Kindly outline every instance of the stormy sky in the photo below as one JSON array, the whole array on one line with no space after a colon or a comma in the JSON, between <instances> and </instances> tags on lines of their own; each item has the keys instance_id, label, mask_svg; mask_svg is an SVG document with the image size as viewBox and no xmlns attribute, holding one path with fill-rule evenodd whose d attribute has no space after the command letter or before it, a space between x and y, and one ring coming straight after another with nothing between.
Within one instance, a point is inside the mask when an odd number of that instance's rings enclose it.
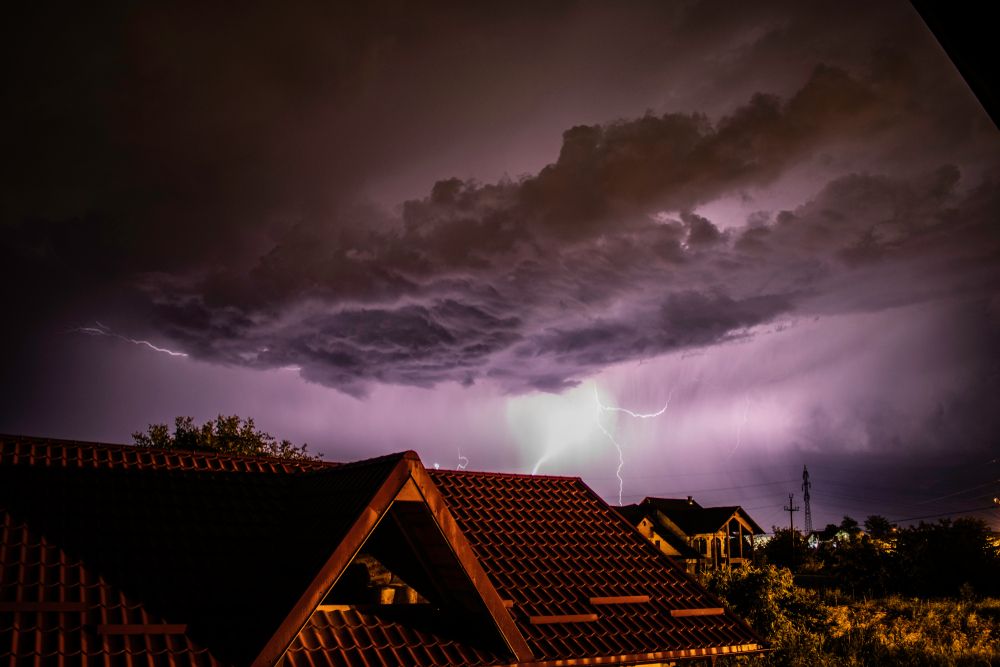
<instances>
[{"instance_id":1,"label":"stormy sky","mask_svg":"<svg viewBox=\"0 0 1000 667\"><path fill-rule=\"evenodd\" d=\"M236 413L338 461L415 448L427 465L581 476L611 503L632 502L646 495L693 496L704 504L742 504L766 527L788 522L781 509L810 465L814 525L877 513L896 520L985 507L1000 490L1000 134L957 70L909 3L693 2L247 4L238 10L192 5L24 8L4 46L7 64L2 215L2 432L120 442L149 423ZM1000 527L997 510L978 515Z\"/></svg>"}]
</instances>

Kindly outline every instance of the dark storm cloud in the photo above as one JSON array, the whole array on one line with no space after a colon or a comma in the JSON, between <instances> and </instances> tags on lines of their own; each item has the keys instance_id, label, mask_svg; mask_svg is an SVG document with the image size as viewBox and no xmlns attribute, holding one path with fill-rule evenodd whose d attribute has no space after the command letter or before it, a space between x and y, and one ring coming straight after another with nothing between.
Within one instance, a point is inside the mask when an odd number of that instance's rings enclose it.
<instances>
[{"instance_id":1,"label":"dark storm cloud","mask_svg":"<svg viewBox=\"0 0 1000 667\"><path fill-rule=\"evenodd\" d=\"M539 336L532 347L518 350L519 355L532 357L551 355L577 368L577 375L584 369L594 369L637 358L651 357L678 349L719 343L740 336L741 332L789 310L791 304L786 298L774 296L753 297L737 301L725 295L711 295L693 291L670 294L656 312L636 315L616 321L598 321L592 325L567 330L555 329Z\"/></svg>"},{"instance_id":2,"label":"dark storm cloud","mask_svg":"<svg viewBox=\"0 0 1000 667\"><path fill-rule=\"evenodd\" d=\"M558 161L522 185L526 208L541 215L542 221L569 236L585 231L589 222L651 210L687 210L737 188L769 183L808 150L818 148L834 137L861 133L865 125L872 122L878 106L873 92L841 70L818 66L804 86L786 103L767 95L758 95L713 126L704 116L675 114L624 121L605 126L578 126L565 133Z\"/></svg>"},{"instance_id":3,"label":"dark storm cloud","mask_svg":"<svg viewBox=\"0 0 1000 667\"><path fill-rule=\"evenodd\" d=\"M648 3L624 14L601 5L547 4L539 8L418 6L375 3L361 7L249 5L240 14L200 7L141 8L111 5L54 22L49 15L25 15L20 36L6 42L18 67L9 87L16 104L10 151L12 197L3 198L4 301L30 325L88 322L97 306L136 326L147 324L198 359L256 368L299 367L305 378L358 395L378 382L421 386L493 378L510 390L563 388L609 364L738 339L777 316L876 308L936 297L971 282L980 296L992 288L993 273L983 259L993 240L984 223L996 209L988 185L968 195L958 169L942 167L935 151L984 151L977 124L944 122L969 110L948 69L911 43L922 38L912 13L882 8L851 13L831 4L807 13L780 2L752 8L707 3ZM390 214L358 194L391 171L457 150L463 160L502 149L515 128L536 123L564 130L561 144L534 174L480 183L460 172ZM848 175L802 193L795 211L761 211L743 226L694 212L701 205L773 183L801 166L825 160ZM660 111L636 117L637 91L663 88ZM881 164L918 162L924 176L880 175ZM66 48L38 50L40 32ZM549 97L562 101L557 111L541 114ZM936 276L932 284L912 280L920 272ZM846 47L848 32L866 45Z\"/></svg>"},{"instance_id":4,"label":"dark storm cloud","mask_svg":"<svg viewBox=\"0 0 1000 667\"><path fill-rule=\"evenodd\" d=\"M534 177L485 185L454 179L439 181L425 199L406 202L395 227L296 225L249 271L218 270L203 278L147 280L147 289L165 332L201 359L258 367L297 366L305 378L360 396L375 382L428 386L447 381L466 383L489 377L512 391L564 388L612 364L749 337L755 327L782 315L853 312L937 299L974 279L981 299L997 286L990 259L997 248L989 221L998 204L991 182L961 193L959 170L949 165L908 179L854 173L832 180L798 209L756 214L745 224L724 231L686 207L777 177L807 149L841 137L878 136L871 126L885 110L876 94L842 72L821 67L788 102L759 96L714 125L698 115L666 115L567 130L558 160ZM922 271L936 274L931 281L913 281Z\"/></svg>"}]
</instances>

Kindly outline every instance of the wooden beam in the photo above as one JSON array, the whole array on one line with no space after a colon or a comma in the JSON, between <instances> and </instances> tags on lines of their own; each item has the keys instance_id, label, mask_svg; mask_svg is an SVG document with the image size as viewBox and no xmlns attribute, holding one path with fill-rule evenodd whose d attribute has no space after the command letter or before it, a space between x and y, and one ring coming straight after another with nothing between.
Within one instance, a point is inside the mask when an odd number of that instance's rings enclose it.
<instances>
[{"instance_id":1,"label":"wooden beam","mask_svg":"<svg viewBox=\"0 0 1000 667\"><path fill-rule=\"evenodd\" d=\"M471 545L459 527L440 492L418 458L415 454L412 459L407 459L411 477L424 499L438 528L442 533L457 559L474 586L494 623L500 635L518 662L528 662L534 660L534 656L526 640L515 623L510 612L475 555Z\"/></svg>"},{"instance_id":2,"label":"wooden beam","mask_svg":"<svg viewBox=\"0 0 1000 667\"><path fill-rule=\"evenodd\" d=\"M407 452L402 456L374 493L368 504L361 512L343 538L278 628L268 640L261 652L253 662L251 667L270 667L277 663L288 647L361 548L369 536L386 513L394 499L410 478L408 460L417 456L414 452Z\"/></svg>"},{"instance_id":3,"label":"wooden beam","mask_svg":"<svg viewBox=\"0 0 1000 667\"><path fill-rule=\"evenodd\" d=\"M589 598L590 603L594 605L636 604L647 603L651 600L648 595L633 595L631 596L615 596L593 597Z\"/></svg>"},{"instance_id":4,"label":"wooden beam","mask_svg":"<svg viewBox=\"0 0 1000 667\"><path fill-rule=\"evenodd\" d=\"M768 649L758 644L748 644L685 649L652 652L639 654L592 657L577 660L569 659L555 659L519 664L519 667L565 667L569 665L632 665L671 662L682 659L705 658L715 655L730 655L748 653L759 653Z\"/></svg>"},{"instance_id":5,"label":"wooden beam","mask_svg":"<svg viewBox=\"0 0 1000 667\"><path fill-rule=\"evenodd\" d=\"M672 617L708 616L721 615L725 613L725 609L720 607L718 608L702 608L680 609L674 609L670 611Z\"/></svg>"}]
</instances>

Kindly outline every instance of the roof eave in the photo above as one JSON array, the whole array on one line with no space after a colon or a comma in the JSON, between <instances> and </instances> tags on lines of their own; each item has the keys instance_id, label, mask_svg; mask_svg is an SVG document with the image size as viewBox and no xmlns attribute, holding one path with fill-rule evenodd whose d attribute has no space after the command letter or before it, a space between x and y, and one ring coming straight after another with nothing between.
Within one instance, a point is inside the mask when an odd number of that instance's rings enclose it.
<instances>
[{"instance_id":1,"label":"roof eave","mask_svg":"<svg viewBox=\"0 0 1000 667\"><path fill-rule=\"evenodd\" d=\"M633 654L581 658L569 658L528 662L513 663L518 667L568 667L578 665L617 664L627 664L638 665L667 660L693 659L726 655L746 655L762 653L768 650L765 645L754 643L747 644L674 650Z\"/></svg>"}]
</instances>

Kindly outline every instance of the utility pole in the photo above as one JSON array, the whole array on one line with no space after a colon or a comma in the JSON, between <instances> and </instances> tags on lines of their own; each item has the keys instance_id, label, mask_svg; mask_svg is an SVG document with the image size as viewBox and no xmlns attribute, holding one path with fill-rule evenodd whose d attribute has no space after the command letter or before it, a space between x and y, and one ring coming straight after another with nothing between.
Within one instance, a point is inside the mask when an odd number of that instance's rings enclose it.
<instances>
[{"instance_id":1,"label":"utility pole","mask_svg":"<svg viewBox=\"0 0 1000 667\"><path fill-rule=\"evenodd\" d=\"M790 518L790 534L791 556L791 568L794 572L794 555L795 551L794 538L794 517L793 513L799 511L799 507L793 505L793 494L789 493L788 499L789 497L788 505L783 508L785 511L789 512Z\"/></svg>"},{"instance_id":2,"label":"utility pole","mask_svg":"<svg viewBox=\"0 0 1000 667\"><path fill-rule=\"evenodd\" d=\"M809 474L806 466L804 465L802 477L802 487L804 502L804 530L807 540L812 534L813 530L810 503L810 493L811 483L809 479Z\"/></svg>"}]
</instances>

